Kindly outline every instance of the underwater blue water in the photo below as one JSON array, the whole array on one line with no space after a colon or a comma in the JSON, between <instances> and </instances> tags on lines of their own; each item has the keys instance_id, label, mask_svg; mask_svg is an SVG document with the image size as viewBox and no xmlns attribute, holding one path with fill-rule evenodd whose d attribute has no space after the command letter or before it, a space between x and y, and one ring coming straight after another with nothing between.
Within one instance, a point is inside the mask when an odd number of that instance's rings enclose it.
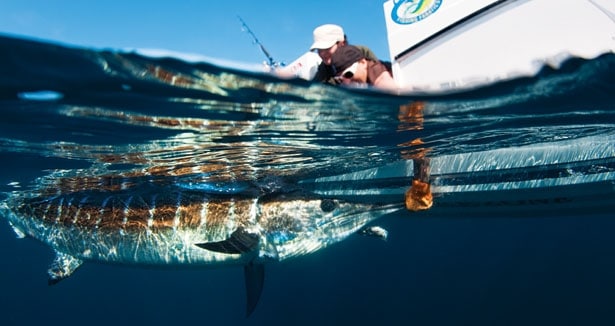
<instances>
[{"instance_id":1,"label":"underwater blue water","mask_svg":"<svg viewBox=\"0 0 615 326\"><path fill-rule=\"evenodd\" d=\"M573 183L564 198L581 201L577 206L562 206L552 202L533 206L517 192L485 200L478 216L465 206L433 215L402 211L374 222L390 231L387 241L356 235L314 254L267 265L264 291L255 312L246 319L243 269L239 266L212 268L146 268L86 263L68 279L48 287L46 271L55 254L50 248L32 239L17 239L7 222L0 224L1 325L37 325L48 323L70 325L147 324L156 325L184 323L254 325L262 324L327 325L341 324L492 325L609 325L615 323L612 307L615 300L615 246L612 235L615 228L612 199L615 192L615 54L590 60L570 59L557 68L547 67L534 76L451 94L410 94L398 97L367 90L342 89L298 81L284 81L268 76L171 58L152 58L133 53L84 49L0 36L0 191L3 199L13 192L35 192L43 188L86 189L90 188L127 189L143 183L166 187L175 186L220 195L269 192L299 186L323 192L338 190L338 182L303 182L397 164L425 152L434 157L436 196L434 206L462 201L453 193L466 185L485 184L517 185L532 195L533 185ZM372 181L368 173L340 185L348 196L369 197L410 182L406 173ZM385 199L404 201L396 191ZM409 107L422 113L408 116ZM488 153L474 158L467 153ZM502 153L504 161L492 159ZM358 190L373 190L365 196Z\"/></svg>"}]
</instances>

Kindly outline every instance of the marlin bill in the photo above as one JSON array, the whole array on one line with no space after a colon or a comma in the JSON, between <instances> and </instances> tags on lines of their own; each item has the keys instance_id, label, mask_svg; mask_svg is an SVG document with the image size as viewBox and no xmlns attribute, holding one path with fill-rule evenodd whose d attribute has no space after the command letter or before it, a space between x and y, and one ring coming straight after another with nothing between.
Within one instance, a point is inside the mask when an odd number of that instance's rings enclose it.
<instances>
[{"instance_id":1,"label":"marlin bill","mask_svg":"<svg viewBox=\"0 0 615 326\"><path fill-rule=\"evenodd\" d=\"M50 284L54 284L72 274L83 262L92 261L139 265L198 265L207 266L231 264L244 266L248 299L248 315L253 311L261 292L264 278L264 263L283 260L309 254L335 243L360 230L367 224L380 216L399 210L401 205L388 205L353 203L296 191L286 193L277 192L259 196L215 196L209 193L170 187L159 187L148 185L139 190L135 189L128 191L84 190L59 194L14 192L0 204L0 209L20 239L29 236L50 246L57 254L48 271Z\"/></svg>"}]
</instances>

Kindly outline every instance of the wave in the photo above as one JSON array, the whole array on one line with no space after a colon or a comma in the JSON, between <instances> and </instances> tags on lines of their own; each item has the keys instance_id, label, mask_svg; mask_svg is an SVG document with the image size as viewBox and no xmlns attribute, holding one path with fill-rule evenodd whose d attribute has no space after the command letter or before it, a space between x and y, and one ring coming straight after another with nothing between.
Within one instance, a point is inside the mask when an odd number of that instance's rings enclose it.
<instances>
[{"instance_id":1,"label":"wave","mask_svg":"<svg viewBox=\"0 0 615 326\"><path fill-rule=\"evenodd\" d=\"M486 171L463 168L448 173L464 173L466 181L487 173L495 175L512 161L532 162L548 148L565 148L566 163L574 164L576 156L582 162L590 147L605 148L592 158L606 162L602 181L612 182L612 162L615 155L609 147L615 134L615 54L607 54L592 60L572 58L556 68L546 66L536 75L453 93L412 93L397 95L381 93L376 90L333 87L300 80L285 80L242 66L195 56L137 50L99 50L0 36L0 98L4 118L0 135L0 149L5 168L0 190L7 191L68 183L129 185L141 182L175 185L217 193L236 193L291 184L297 185L306 180L350 174L375 168L405 164L426 153L442 166L458 166L469 155L475 159L473 165L491 167ZM512 157L500 156L501 152L525 148ZM38 161L35 166L28 168L20 164L24 159ZM371 175L358 173L356 182L369 180ZM546 166L558 165L558 158L540 163ZM405 169L396 178L410 178ZM494 164L492 157L504 157ZM532 167L528 162L519 169Z\"/></svg>"}]
</instances>

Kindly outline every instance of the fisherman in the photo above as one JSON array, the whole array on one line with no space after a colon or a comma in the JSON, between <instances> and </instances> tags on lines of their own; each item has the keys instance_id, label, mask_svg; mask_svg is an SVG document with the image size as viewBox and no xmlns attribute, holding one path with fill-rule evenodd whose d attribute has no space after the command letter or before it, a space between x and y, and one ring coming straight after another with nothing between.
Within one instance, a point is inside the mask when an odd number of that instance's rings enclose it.
<instances>
[{"instance_id":1,"label":"fisherman","mask_svg":"<svg viewBox=\"0 0 615 326\"><path fill-rule=\"evenodd\" d=\"M399 88L392 75L391 70L380 61L369 59L356 47L349 45L337 50L331 57L331 66L336 73L335 77L341 80L343 84L354 85L370 85L376 88L392 92L398 92ZM433 198L430 187L429 158L425 157L426 150L411 153L401 153L404 158L413 160L414 170L412 184L405 194L405 202L407 210L416 211L429 209L433 204ZM422 102L414 102L408 105L401 106L399 117L403 120L409 120L422 123ZM416 146L423 143L419 138L403 145Z\"/></svg>"},{"instance_id":2,"label":"fisherman","mask_svg":"<svg viewBox=\"0 0 615 326\"><path fill-rule=\"evenodd\" d=\"M398 91L399 88L394 79L390 70L382 62L366 57L360 49L352 45L348 45L339 49L332 55L330 60L332 69L335 73L335 77L345 84L365 84L372 85L377 88L389 91Z\"/></svg>"},{"instance_id":3,"label":"fisherman","mask_svg":"<svg viewBox=\"0 0 615 326\"><path fill-rule=\"evenodd\" d=\"M300 57L287 66L276 69L275 72L278 76L288 78L297 77L309 80L332 84L339 84L340 80L335 77L335 73L331 65L331 56L339 49L348 45L347 37L342 27L334 24L324 24L313 29L313 43L310 48L310 51ZM355 46L361 50L365 57L377 61L379 60L372 51L367 47L363 46Z\"/></svg>"},{"instance_id":4,"label":"fisherman","mask_svg":"<svg viewBox=\"0 0 615 326\"><path fill-rule=\"evenodd\" d=\"M399 88L392 75L391 66L377 59L369 48L362 46L356 46L348 45L347 38L341 26L331 24L326 24L313 29L314 41L310 49L312 51L316 50L320 61L316 68L314 62L318 60L311 51L305 54L287 66L276 70L277 75L283 77L298 77L308 80L313 80L333 84L371 85L377 88L393 92L398 92ZM433 199L430 186L429 159L425 157L425 151L421 151L418 155L412 154L404 154L405 159L412 159L414 164L414 176L411 187L407 191L405 195L405 204L407 209L411 211L417 211L429 209L433 204ZM405 113L409 114L402 119L412 118L417 115L422 116L422 106L409 105L400 107L400 117ZM414 141L423 142L419 139ZM414 110L417 106L420 109Z\"/></svg>"}]
</instances>

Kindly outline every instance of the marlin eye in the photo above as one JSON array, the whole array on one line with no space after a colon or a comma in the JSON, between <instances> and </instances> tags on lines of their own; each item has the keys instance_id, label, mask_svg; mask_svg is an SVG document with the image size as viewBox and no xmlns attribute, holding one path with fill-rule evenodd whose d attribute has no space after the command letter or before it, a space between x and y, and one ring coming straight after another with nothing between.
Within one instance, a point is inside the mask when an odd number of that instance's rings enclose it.
<instances>
[{"instance_id":1,"label":"marlin eye","mask_svg":"<svg viewBox=\"0 0 615 326\"><path fill-rule=\"evenodd\" d=\"M337 206L337 204L334 200L330 199L322 199L321 202L320 207L323 212L330 212L334 210Z\"/></svg>"}]
</instances>

